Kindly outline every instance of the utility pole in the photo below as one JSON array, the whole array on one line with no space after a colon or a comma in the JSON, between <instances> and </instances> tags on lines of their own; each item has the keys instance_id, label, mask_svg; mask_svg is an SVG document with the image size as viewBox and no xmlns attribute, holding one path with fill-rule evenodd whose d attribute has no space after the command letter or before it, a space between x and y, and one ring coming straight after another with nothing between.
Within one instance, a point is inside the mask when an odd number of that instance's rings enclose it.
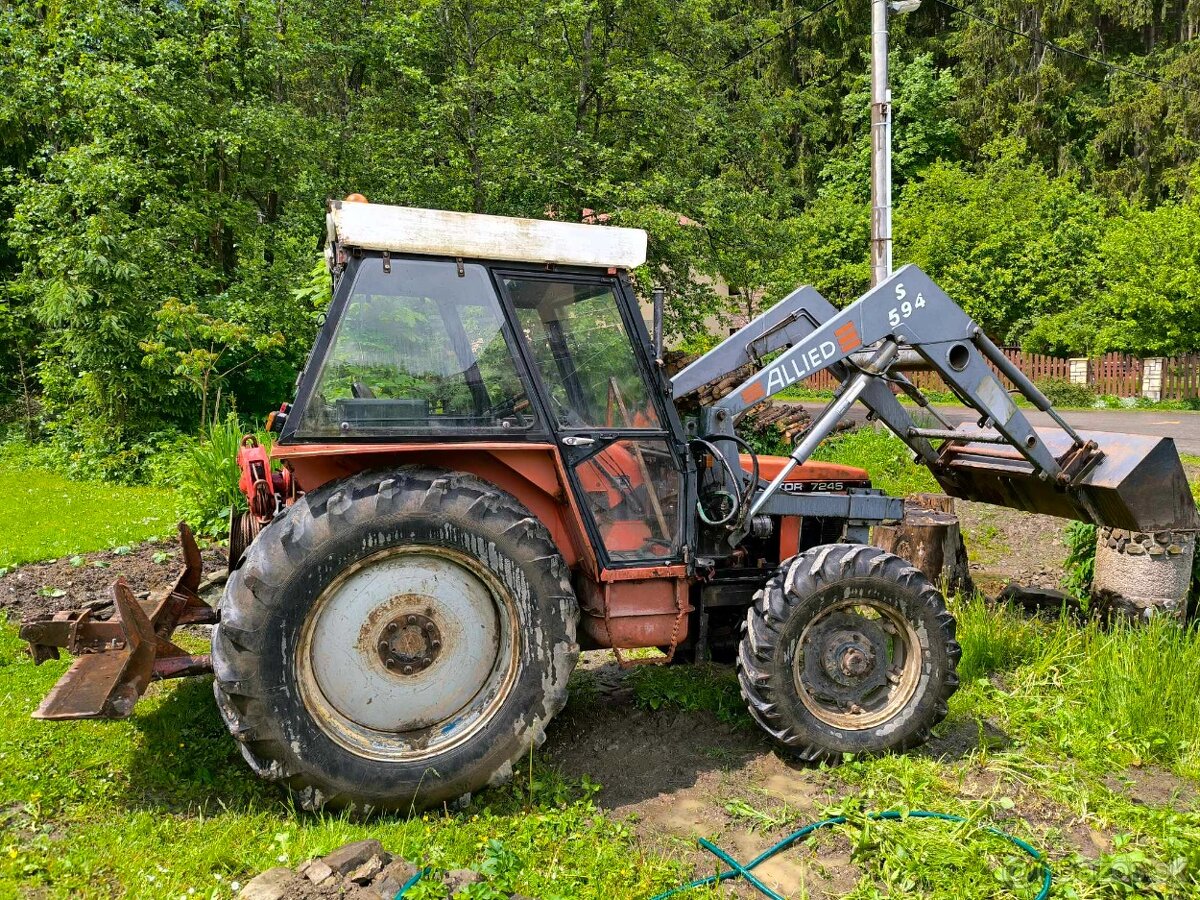
<instances>
[{"instance_id":1,"label":"utility pole","mask_svg":"<svg viewBox=\"0 0 1200 900\"><path fill-rule=\"evenodd\" d=\"M871 250L872 286L879 284L890 275L892 267L891 199L890 92L888 85L888 0L872 0L871 52L872 56L871 87L871 193L872 197Z\"/></svg>"},{"instance_id":2,"label":"utility pole","mask_svg":"<svg viewBox=\"0 0 1200 900\"><path fill-rule=\"evenodd\" d=\"M888 81L888 12L905 13L912 12L920 6L920 0L872 0L871 54L872 58L871 87L872 100L871 113L871 180L872 192L871 247L872 285L877 285L886 279L892 272L891 172L891 96Z\"/></svg>"}]
</instances>

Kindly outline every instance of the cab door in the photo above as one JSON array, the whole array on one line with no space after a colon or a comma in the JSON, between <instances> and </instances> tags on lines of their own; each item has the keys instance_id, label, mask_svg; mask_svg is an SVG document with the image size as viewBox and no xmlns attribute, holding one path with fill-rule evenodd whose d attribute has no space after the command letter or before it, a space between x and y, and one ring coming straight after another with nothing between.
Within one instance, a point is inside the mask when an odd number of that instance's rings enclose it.
<instances>
[{"instance_id":1,"label":"cab door","mask_svg":"<svg viewBox=\"0 0 1200 900\"><path fill-rule=\"evenodd\" d=\"M611 567L641 566L682 561L685 542L686 483L682 448L671 433L678 421L659 390L652 389L645 331L617 278L552 274L529 271L504 271L495 274L511 308L545 406L563 454L580 507L586 511L605 563Z\"/></svg>"}]
</instances>

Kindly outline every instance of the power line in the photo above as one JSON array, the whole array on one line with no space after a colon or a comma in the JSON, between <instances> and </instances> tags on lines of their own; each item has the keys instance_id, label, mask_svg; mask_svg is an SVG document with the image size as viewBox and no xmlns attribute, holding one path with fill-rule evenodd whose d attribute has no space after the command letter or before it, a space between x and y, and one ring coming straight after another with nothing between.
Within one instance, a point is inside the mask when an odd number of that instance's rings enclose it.
<instances>
[{"instance_id":1,"label":"power line","mask_svg":"<svg viewBox=\"0 0 1200 900\"><path fill-rule=\"evenodd\" d=\"M764 47L782 38L794 30L799 26L834 4L838 0L826 0L820 6L802 16L784 28L781 32L764 39L730 62L718 69L718 74L741 62Z\"/></svg>"},{"instance_id":2,"label":"power line","mask_svg":"<svg viewBox=\"0 0 1200 900\"><path fill-rule=\"evenodd\" d=\"M1007 27L946 0L936 0L941 4L966 16L1005 33L1024 39L1035 45L1047 48L1103 67L1111 71L1124 73L1159 84L1179 84L1176 82L1112 63L1102 58L1092 56L1034 36L1028 33Z\"/></svg>"}]
</instances>

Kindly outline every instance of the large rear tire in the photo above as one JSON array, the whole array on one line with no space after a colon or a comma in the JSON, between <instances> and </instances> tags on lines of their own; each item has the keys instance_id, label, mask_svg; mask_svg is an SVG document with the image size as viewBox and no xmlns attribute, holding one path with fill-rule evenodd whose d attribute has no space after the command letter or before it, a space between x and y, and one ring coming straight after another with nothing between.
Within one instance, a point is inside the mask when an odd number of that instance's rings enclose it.
<instances>
[{"instance_id":1,"label":"large rear tire","mask_svg":"<svg viewBox=\"0 0 1200 900\"><path fill-rule=\"evenodd\" d=\"M509 776L514 762L544 739L547 722L565 705L567 683L578 656L576 633L578 609L566 566L544 525L511 496L472 476L424 467L407 467L391 471L364 473L319 489L297 502L258 536L227 584L213 638L215 691L221 714L251 767L261 776L285 783L304 808L348 807L363 811L419 809L455 799Z\"/></svg>"},{"instance_id":2,"label":"large rear tire","mask_svg":"<svg viewBox=\"0 0 1200 900\"><path fill-rule=\"evenodd\" d=\"M759 593L747 614L746 629L739 648L738 671L742 694L754 719L770 734L806 761L836 760L845 754L907 750L926 741L932 728L947 715L947 702L958 686L956 667L962 652L955 638L955 623L939 592L920 571L900 557L866 545L836 544L816 547L783 563Z\"/></svg>"}]
</instances>

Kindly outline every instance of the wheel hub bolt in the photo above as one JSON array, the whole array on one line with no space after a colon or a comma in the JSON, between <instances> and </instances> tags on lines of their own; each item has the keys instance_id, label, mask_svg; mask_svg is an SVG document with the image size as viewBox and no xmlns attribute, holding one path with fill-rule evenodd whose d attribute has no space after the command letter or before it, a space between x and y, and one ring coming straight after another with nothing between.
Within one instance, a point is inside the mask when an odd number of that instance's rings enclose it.
<instances>
[{"instance_id":1,"label":"wheel hub bolt","mask_svg":"<svg viewBox=\"0 0 1200 900\"><path fill-rule=\"evenodd\" d=\"M432 665L438 657L442 644L440 632L434 621L427 615L409 613L399 615L384 625L382 637L377 644L378 655L385 668L397 675L411 675L422 671Z\"/></svg>"},{"instance_id":2,"label":"wheel hub bolt","mask_svg":"<svg viewBox=\"0 0 1200 900\"><path fill-rule=\"evenodd\" d=\"M839 665L843 674L852 677L860 677L866 674L870 669L871 663L868 655L858 648L852 648L847 650L842 654Z\"/></svg>"}]
</instances>

